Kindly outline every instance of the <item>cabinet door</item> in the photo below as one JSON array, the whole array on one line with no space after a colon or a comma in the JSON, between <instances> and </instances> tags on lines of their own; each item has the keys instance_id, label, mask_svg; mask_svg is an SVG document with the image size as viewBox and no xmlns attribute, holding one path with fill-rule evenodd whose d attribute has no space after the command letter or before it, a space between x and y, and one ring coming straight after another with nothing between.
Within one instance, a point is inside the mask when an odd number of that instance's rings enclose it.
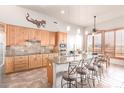
<instances>
[{"instance_id":1,"label":"cabinet door","mask_svg":"<svg viewBox=\"0 0 124 93\"><path fill-rule=\"evenodd\" d=\"M30 55L29 58L29 68L31 69L36 67L36 55Z\"/></svg>"},{"instance_id":2,"label":"cabinet door","mask_svg":"<svg viewBox=\"0 0 124 93\"><path fill-rule=\"evenodd\" d=\"M24 33L23 31L24 35L23 33L24 39L24 41L29 40L29 33L30 33L28 29L29 28L25 28L23 29Z\"/></svg>"},{"instance_id":3,"label":"cabinet door","mask_svg":"<svg viewBox=\"0 0 124 93\"><path fill-rule=\"evenodd\" d=\"M49 45L55 45L55 32L49 32Z\"/></svg>"},{"instance_id":4,"label":"cabinet door","mask_svg":"<svg viewBox=\"0 0 124 93\"><path fill-rule=\"evenodd\" d=\"M42 31L41 44L41 45L45 45L46 43L46 36L44 35L46 35L45 31Z\"/></svg>"},{"instance_id":5,"label":"cabinet door","mask_svg":"<svg viewBox=\"0 0 124 93\"><path fill-rule=\"evenodd\" d=\"M40 40L41 42L41 36L42 32L39 30L37 30L35 34L36 38L36 40Z\"/></svg>"},{"instance_id":6,"label":"cabinet door","mask_svg":"<svg viewBox=\"0 0 124 93\"><path fill-rule=\"evenodd\" d=\"M35 33L34 29L28 29L29 35L29 40L35 40Z\"/></svg>"},{"instance_id":7,"label":"cabinet door","mask_svg":"<svg viewBox=\"0 0 124 93\"><path fill-rule=\"evenodd\" d=\"M42 46L43 44L44 46L49 45L49 32L47 31L42 31L41 42Z\"/></svg>"},{"instance_id":8,"label":"cabinet door","mask_svg":"<svg viewBox=\"0 0 124 93\"><path fill-rule=\"evenodd\" d=\"M15 26L15 44L18 45L23 45L24 41L24 28L23 27Z\"/></svg>"},{"instance_id":9,"label":"cabinet door","mask_svg":"<svg viewBox=\"0 0 124 93\"><path fill-rule=\"evenodd\" d=\"M47 64L48 54L43 54L43 66L47 66Z\"/></svg>"},{"instance_id":10,"label":"cabinet door","mask_svg":"<svg viewBox=\"0 0 124 93\"><path fill-rule=\"evenodd\" d=\"M37 54L37 58L36 61L37 59L36 67L42 67L42 55L40 53L38 56Z\"/></svg>"},{"instance_id":11,"label":"cabinet door","mask_svg":"<svg viewBox=\"0 0 124 93\"><path fill-rule=\"evenodd\" d=\"M12 25L7 25L7 27L6 31L7 29L6 34L6 45L15 45L15 27Z\"/></svg>"},{"instance_id":12,"label":"cabinet door","mask_svg":"<svg viewBox=\"0 0 124 93\"><path fill-rule=\"evenodd\" d=\"M6 57L5 62L5 73L9 73L14 72L14 58L12 57Z\"/></svg>"},{"instance_id":13,"label":"cabinet door","mask_svg":"<svg viewBox=\"0 0 124 93\"><path fill-rule=\"evenodd\" d=\"M14 57L15 62L14 60L14 69L15 73L17 71L23 71L28 69L28 56L18 56Z\"/></svg>"},{"instance_id":14,"label":"cabinet door","mask_svg":"<svg viewBox=\"0 0 124 93\"><path fill-rule=\"evenodd\" d=\"M59 34L59 44L63 42L64 41L63 34L61 31Z\"/></svg>"},{"instance_id":15,"label":"cabinet door","mask_svg":"<svg viewBox=\"0 0 124 93\"><path fill-rule=\"evenodd\" d=\"M52 53L50 54L49 55L49 59L53 59L54 58L54 54Z\"/></svg>"},{"instance_id":16,"label":"cabinet door","mask_svg":"<svg viewBox=\"0 0 124 93\"><path fill-rule=\"evenodd\" d=\"M30 69L34 68L41 67L42 63L42 55L30 55L29 58L29 67Z\"/></svg>"},{"instance_id":17,"label":"cabinet door","mask_svg":"<svg viewBox=\"0 0 124 93\"><path fill-rule=\"evenodd\" d=\"M67 33L63 33L64 43L67 43Z\"/></svg>"}]
</instances>

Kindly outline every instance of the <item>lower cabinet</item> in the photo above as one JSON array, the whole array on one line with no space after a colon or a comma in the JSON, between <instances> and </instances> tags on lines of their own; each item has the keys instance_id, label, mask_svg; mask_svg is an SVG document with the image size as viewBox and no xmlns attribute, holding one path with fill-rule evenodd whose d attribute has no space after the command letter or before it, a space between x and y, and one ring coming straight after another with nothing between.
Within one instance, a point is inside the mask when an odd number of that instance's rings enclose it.
<instances>
[{"instance_id":1,"label":"lower cabinet","mask_svg":"<svg viewBox=\"0 0 124 93\"><path fill-rule=\"evenodd\" d=\"M29 69L28 68L28 56L17 56L15 57L14 58L14 69L15 73L17 71L21 71Z\"/></svg>"},{"instance_id":2,"label":"lower cabinet","mask_svg":"<svg viewBox=\"0 0 124 93\"><path fill-rule=\"evenodd\" d=\"M41 56L43 56L42 60L43 62L42 66L45 67L47 66L47 58L50 56L48 54L44 54Z\"/></svg>"},{"instance_id":3,"label":"lower cabinet","mask_svg":"<svg viewBox=\"0 0 124 93\"><path fill-rule=\"evenodd\" d=\"M41 67L47 67L48 63L47 61L49 61L46 59L50 58L48 59L52 59L57 56L58 56L58 53L52 53L48 54L38 54L32 55L20 56L10 57L6 57L5 62L5 73L10 73L14 72L23 71L36 68Z\"/></svg>"},{"instance_id":4,"label":"lower cabinet","mask_svg":"<svg viewBox=\"0 0 124 93\"><path fill-rule=\"evenodd\" d=\"M5 62L5 73L10 73L14 72L14 58L12 57L6 57Z\"/></svg>"},{"instance_id":5,"label":"lower cabinet","mask_svg":"<svg viewBox=\"0 0 124 93\"><path fill-rule=\"evenodd\" d=\"M29 69L41 67L42 65L42 55L30 55L29 58Z\"/></svg>"}]
</instances>

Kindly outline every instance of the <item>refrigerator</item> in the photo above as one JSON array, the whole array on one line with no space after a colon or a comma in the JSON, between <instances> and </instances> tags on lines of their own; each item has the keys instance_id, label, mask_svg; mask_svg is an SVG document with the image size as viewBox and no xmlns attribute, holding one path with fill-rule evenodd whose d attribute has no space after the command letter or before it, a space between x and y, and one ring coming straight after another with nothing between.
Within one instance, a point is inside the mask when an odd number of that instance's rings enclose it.
<instances>
[{"instance_id":1,"label":"refrigerator","mask_svg":"<svg viewBox=\"0 0 124 93\"><path fill-rule=\"evenodd\" d=\"M4 70L3 72L4 65L5 55L6 46L5 48L5 46L6 42L5 44L5 32L3 28L0 28L0 87L2 87L1 83L3 78L4 73L3 75Z\"/></svg>"}]
</instances>

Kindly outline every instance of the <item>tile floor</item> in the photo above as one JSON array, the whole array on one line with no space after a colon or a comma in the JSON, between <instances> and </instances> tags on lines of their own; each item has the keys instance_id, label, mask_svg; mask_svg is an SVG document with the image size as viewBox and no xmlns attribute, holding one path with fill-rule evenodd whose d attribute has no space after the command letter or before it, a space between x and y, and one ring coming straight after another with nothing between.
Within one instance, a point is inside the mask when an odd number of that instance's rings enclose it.
<instances>
[{"instance_id":1,"label":"tile floor","mask_svg":"<svg viewBox=\"0 0 124 93\"><path fill-rule=\"evenodd\" d=\"M47 75L46 71L47 72L46 68L41 68L32 70L29 71L21 72L5 75L0 87L11 88L47 88L51 87L47 84ZM96 88L124 88L124 65L111 64L109 68L106 70L105 75L105 76L100 83L96 85Z\"/></svg>"}]
</instances>

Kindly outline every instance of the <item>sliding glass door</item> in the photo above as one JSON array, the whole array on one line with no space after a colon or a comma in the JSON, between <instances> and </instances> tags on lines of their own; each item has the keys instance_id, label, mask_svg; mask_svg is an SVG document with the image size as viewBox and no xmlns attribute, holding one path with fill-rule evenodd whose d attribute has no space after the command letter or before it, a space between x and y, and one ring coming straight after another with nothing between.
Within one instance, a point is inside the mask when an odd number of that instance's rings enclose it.
<instances>
[{"instance_id":1,"label":"sliding glass door","mask_svg":"<svg viewBox=\"0 0 124 93\"><path fill-rule=\"evenodd\" d=\"M115 49L115 57L117 57L124 58L124 30L120 30L116 31L116 43L115 46L116 44Z\"/></svg>"},{"instance_id":2,"label":"sliding glass door","mask_svg":"<svg viewBox=\"0 0 124 93\"><path fill-rule=\"evenodd\" d=\"M102 37L101 33L97 33L99 34L95 34L94 37L94 52L101 53L101 47L102 49L101 43L102 45L101 41L102 43Z\"/></svg>"},{"instance_id":3,"label":"sliding glass door","mask_svg":"<svg viewBox=\"0 0 124 93\"><path fill-rule=\"evenodd\" d=\"M114 55L115 49L114 44L115 44L114 31L109 31L111 32L105 32L105 38L104 36L105 43L104 48L104 52L106 55L110 55L112 58Z\"/></svg>"},{"instance_id":4,"label":"sliding glass door","mask_svg":"<svg viewBox=\"0 0 124 93\"><path fill-rule=\"evenodd\" d=\"M93 50L93 36L92 35L88 35L87 40L87 52L92 52Z\"/></svg>"}]
</instances>

